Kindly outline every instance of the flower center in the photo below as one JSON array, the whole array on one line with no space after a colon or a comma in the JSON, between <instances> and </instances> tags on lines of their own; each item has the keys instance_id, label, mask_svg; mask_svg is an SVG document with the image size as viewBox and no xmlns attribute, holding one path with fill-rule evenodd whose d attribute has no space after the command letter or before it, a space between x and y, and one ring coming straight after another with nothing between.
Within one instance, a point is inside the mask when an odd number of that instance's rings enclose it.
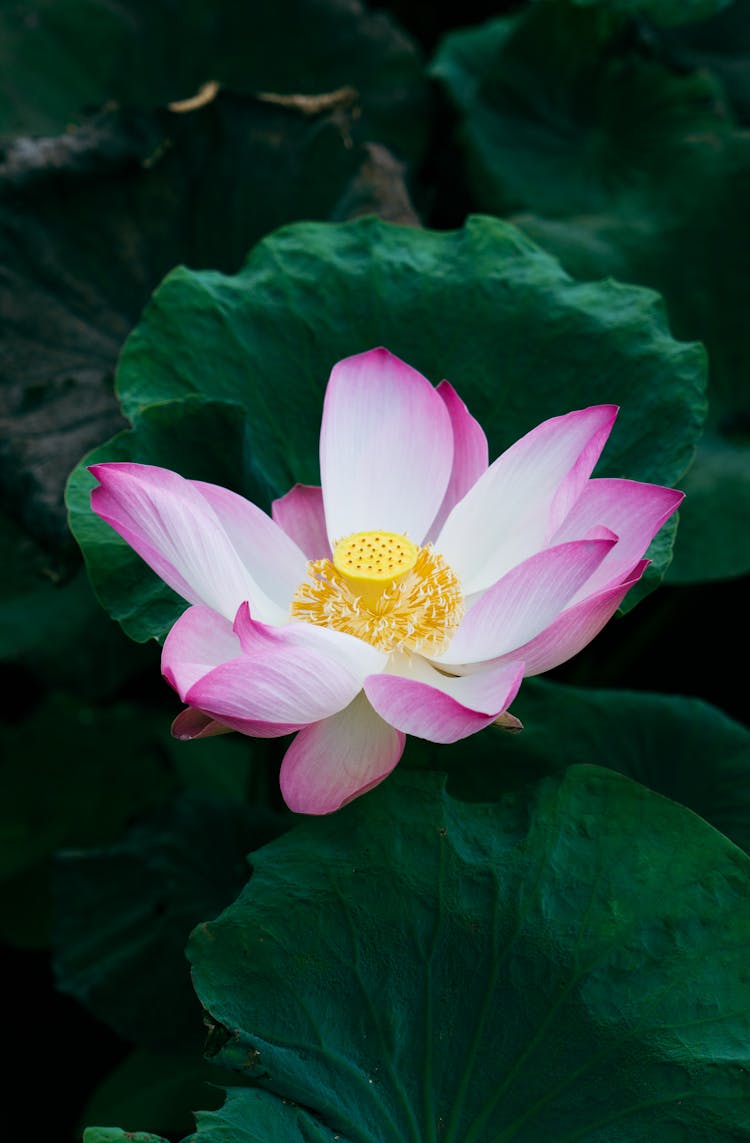
<instances>
[{"instance_id":1,"label":"flower center","mask_svg":"<svg viewBox=\"0 0 750 1143\"><path fill-rule=\"evenodd\" d=\"M296 589L291 606L291 618L355 635L387 653L398 650L425 651L434 655L444 650L463 615L463 597L458 578L442 557L428 547L419 548L404 536L387 532L372 531L353 534L336 544L332 563L329 559L311 561L307 567L309 578Z\"/></svg>"},{"instance_id":2,"label":"flower center","mask_svg":"<svg viewBox=\"0 0 750 1143\"><path fill-rule=\"evenodd\" d=\"M414 568L420 550L405 537L394 533L374 531L356 533L337 543L333 555L333 564L358 595L370 606L375 606L387 586L400 580Z\"/></svg>"}]
</instances>

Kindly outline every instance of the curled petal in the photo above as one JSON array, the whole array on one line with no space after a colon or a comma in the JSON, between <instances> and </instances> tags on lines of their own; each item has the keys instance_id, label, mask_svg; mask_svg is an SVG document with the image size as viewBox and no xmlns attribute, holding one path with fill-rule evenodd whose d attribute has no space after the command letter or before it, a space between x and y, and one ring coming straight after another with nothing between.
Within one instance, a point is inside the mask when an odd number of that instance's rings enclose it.
<instances>
[{"instance_id":1,"label":"curled petal","mask_svg":"<svg viewBox=\"0 0 750 1143\"><path fill-rule=\"evenodd\" d=\"M186 610L173 626L166 639L162 651L161 664L162 674L183 700L194 683L221 664L237 657L242 653L241 642L232 629L232 624L211 608L204 605L196 605Z\"/></svg>"},{"instance_id":2,"label":"curled petal","mask_svg":"<svg viewBox=\"0 0 750 1143\"><path fill-rule=\"evenodd\" d=\"M364 695L360 694L348 707L333 716L307 727L298 734L287 751L281 767L280 780L282 794L287 805L295 812L318 815L333 812L381 782L396 766L403 752L405 736L380 718L371 707Z\"/></svg>"},{"instance_id":3,"label":"curled petal","mask_svg":"<svg viewBox=\"0 0 750 1143\"><path fill-rule=\"evenodd\" d=\"M361 681L370 673L382 669L386 660L386 654L360 639L345 633L303 622L296 622L277 627L257 622L251 615L249 606L245 602L238 610L234 625L234 629L244 653L271 656L277 649L286 646L307 647L319 653L328 655Z\"/></svg>"},{"instance_id":4,"label":"curled petal","mask_svg":"<svg viewBox=\"0 0 750 1143\"><path fill-rule=\"evenodd\" d=\"M207 738L233 732L230 728L212 719L200 711L190 707L184 710L174 719L171 729L172 736L183 741Z\"/></svg>"},{"instance_id":5,"label":"curled petal","mask_svg":"<svg viewBox=\"0 0 750 1143\"><path fill-rule=\"evenodd\" d=\"M197 681L185 695L185 701L226 725L243 733L266 737L284 734L335 714L349 704L361 688L361 679L324 649L284 641L267 653L243 655L220 665Z\"/></svg>"},{"instance_id":6,"label":"curled petal","mask_svg":"<svg viewBox=\"0 0 750 1143\"><path fill-rule=\"evenodd\" d=\"M453 433L446 405L431 384L420 373L381 347L346 359L333 367L326 393L320 441L321 474L328 536L332 544L358 531L381 530L403 534L419 545L426 534L443 500L451 472L453 457Z\"/></svg>"},{"instance_id":7,"label":"curled petal","mask_svg":"<svg viewBox=\"0 0 750 1143\"><path fill-rule=\"evenodd\" d=\"M488 467L488 446L486 436L481 427L448 381L442 380L436 390L444 402L450 416L453 433L454 450L451 474L443 501L430 530L428 540L434 540L452 509L466 494Z\"/></svg>"},{"instance_id":8,"label":"curled petal","mask_svg":"<svg viewBox=\"0 0 750 1143\"><path fill-rule=\"evenodd\" d=\"M373 707L386 721L399 730L434 742L451 743L474 733L489 725L505 712L517 693L523 676L523 662L504 663L463 677L447 676L434 669L426 661L415 658L403 667L410 675L385 673L371 676L365 680L365 692Z\"/></svg>"},{"instance_id":9,"label":"curled petal","mask_svg":"<svg viewBox=\"0 0 750 1143\"><path fill-rule=\"evenodd\" d=\"M586 408L544 422L505 451L477 481L467 494L453 509L435 542L436 548L459 575L466 595L471 595L490 586L510 569L547 544L552 533L559 525L561 511L568 510L574 491L579 491L592 469L611 430L617 411L616 406L605 405Z\"/></svg>"},{"instance_id":10,"label":"curled petal","mask_svg":"<svg viewBox=\"0 0 750 1143\"><path fill-rule=\"evenodd\" d=\"M272 518L295 543L309 560L314 560L331 557L331 549L327 535L321 487L296 484L289 492L272 503Z\"/></svg>"},{"instance_id":11,"label":"curled petal","mask_svg":"<svg viewBox=\"0 0 750 1143\"><path fill-rule=\"evenodd\" d=\"M614 538L582 540L561 544L537 553L514 568L485 592L464 618L445 653L438 659L439 665L458 664L493 659L527 642L554 620L583 584L587 582L618 540Z\"/></svg>"},{"instance_id":12,"label":"curled petal","mask_svg":"<svg viewBox=\"0 0 750 1143\"><path fill-rule=\"evenodd\" d=\"M603 525L617 533L618 543L602 562L589 581L580 588L575 597L575 602L616 582L626 576L643 555L656 532L676 510L684 497L684 493L666 487L622 479L601 478L589 481L554 537L554 543L579 538L598 525Z\"/></svg>"}]
</instances>

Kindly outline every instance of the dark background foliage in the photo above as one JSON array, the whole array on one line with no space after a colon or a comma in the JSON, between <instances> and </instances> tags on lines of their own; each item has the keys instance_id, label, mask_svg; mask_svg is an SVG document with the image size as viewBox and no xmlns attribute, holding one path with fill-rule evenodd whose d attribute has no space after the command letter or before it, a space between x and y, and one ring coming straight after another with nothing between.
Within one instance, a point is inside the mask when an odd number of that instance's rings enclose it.
<instances>
[{"instance_id":1,"label":"dark background foliage","mask_svg":"<svg viewBox=\"0 0 750 1143\"><path fill-rule=\"evenodd\" d=\"M611 725L596 691L617 688L705 699L719 709L655 698L637 758L617 755L610 765L699 812L743 848L748 847L747 739L724 715L748 725L745 672L738 669L750 567L750 342L747 335L750 160L750 4L737 0L711 19L710 0L691 4L695 20L682 25L670 3L471 3L442 17L435 6L402 0L366 7L355 0L285 0L274 5L31 0L0 11L0 343L0 536L0 665L3 717L0 804L0 930L10 1066L3 1138L77 1140L81 1123L139 1116L142 1125L177 1139L192 1127L184 1109L222 1101L203 1081L222 1077L199 1060L205 1032L182 953L189 929L231 904L247 877L245 854L288 828L275 781L280 743L206 742L183 752L167 736L174 698L158 681L158 648L130 642L96 601L68 526L63 496L66 478L84 454L127 426L113 391L116 359L153 291L174 265L236 273L253 245L280 225L299 220L339 222L370 214L405 226L452 230L477 210L509 218L581 282L609 277L661 290L675 336L706 343L709 366L709 415L697 459L683 483L689 497L667 581L553 677L576 688L592 725ZM218 400L210 411L225 464L243 453L243 427L236 412ZM565 721L558 693L531 686L522 714L528 725ZM652 757L675 758L686 712L706 729L705 738L678 746L690 767L652 767ZM547 773L544 749L528 738L518 763ZM156 413L147 427L165 452L171 420ZM586 732L577 725L559 765L575 762ZM625 739L644 711L625 703L619 734ZM706 775L706 760L718 740L728 762ZM192 430L190 407L181 407L183 441ZM87 914L100 922L82 941Z\"/></svg>"}]
</instances>

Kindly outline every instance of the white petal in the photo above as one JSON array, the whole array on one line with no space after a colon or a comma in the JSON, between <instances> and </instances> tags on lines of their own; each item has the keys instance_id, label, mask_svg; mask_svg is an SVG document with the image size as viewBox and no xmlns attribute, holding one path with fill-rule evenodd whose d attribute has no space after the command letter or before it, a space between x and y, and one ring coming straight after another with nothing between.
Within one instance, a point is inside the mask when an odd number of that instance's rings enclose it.
<instances>
[{"instance_id":1,"label":"white petal","mask_svg":"<svg viewBox=\"0 0 750 1143\"><path fill-rule=\"evenodd\" d=\"M441 397L422 375L381 347L343 360L334 367L327 387L320 441L321 474L328 536L332 544L358 531L381 530L407 535L417 545L423 540L441 504L450 477L453 455L453 434L449 414Z\"/></svg>"}]
</instances>

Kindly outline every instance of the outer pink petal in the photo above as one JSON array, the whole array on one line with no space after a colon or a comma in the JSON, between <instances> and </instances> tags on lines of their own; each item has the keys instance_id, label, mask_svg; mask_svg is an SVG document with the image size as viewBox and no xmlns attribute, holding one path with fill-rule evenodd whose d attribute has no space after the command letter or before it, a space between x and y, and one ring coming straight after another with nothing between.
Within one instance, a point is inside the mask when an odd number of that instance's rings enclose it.
<instances>
[{"instance_id":1,"label":"outer pink petal","mask_svg":"<svg viewBox=\"0 0 750 1143\"><path fill-rule=\"evenodd\" d=\"M617 533L619 542L575 597L577 601L621 579L643 555L656 532L678 507L684 497L684 493L665 487L621 479L597 479L589 481L555 535L553 543L579 538L596 525L604 525Z\"/></svg>"},{"instance_id":2,"label":"outer pink petal","mask_svg":"<svg viewBox=\"0 0 750 1143\"><path fill-rule=\"evenodd\" d=\"M332 544L353 533L366 530L385 530L407 535L417 545L423 540L443 500L451 472L453 457L453 433L446 405L431 384L421 374L381 347L346 359L333 367L326 393L320 443L321 474L328 535Z\"/></svg>"},{"instance_id":3,"label":"outer pink petal","mask_svg":"<svg viewBox=\"0 0 750 1143\"><path fill-rule=\"evenodd\" d=\"M201 739L231 733L231 728L213 720L202 712L188 706L173 721L171 731L173 737L183 741Z\"/></svg>"},{"instance_id":4,"label":"outer pink petal","mask_svg":"<svg viewBox=\"0 0 750 1143\"><path fill-rule=\"evenodd\" d=\"M450 512L488 468L488 446L486 436L481 427L448 381L444 380L437 386L437 391L445 403L450 417L453 431L454 448L453 465L449 482L443 501L427 538L434 541Z\"/></svg>"},{"instance_id":5,"label":"outer pink petal","mask_svg":"<svg viewBox=\"0 0 750 1143\"><path fill-rule=\"evenodd\" d=\"M108 463L91 466L90 471L101 483L91 494L92 509L112 526L166 583L191 603L204 603L231 619L243 600L250 599L266 619L284 618L285 614L252 576L219 517L199 486L166 469L131 463ZM304 557L299 552L299 558L304 570Z\"/></svg>"},{"instance_id":6,"label":"outer pink petal","mask_svg":"<svg viewBox=\"0 0 750 1143\"><path fill-rule=\"evenodd\" d=\"M552 669L573 657L595 637L612 617L629 589L640 579L650 561L642 560L625 580L606 588L563 611L557 619L531 641L494 661L497 665L522 658L525 664L524 674L528 676L539 674Z\"/></svg>"},{"instance_id":7,"label":"outer pink petal","mask_svg":"<svg viewBox=\"0 0 750 1143\"><path fill-rule=\"evenodd\" d=\"M350 703L361 688L361 680L328 653L308 646L282 643L266 654L242 655L217 667L195 683L185 695L185 701L223 723L244 733L262 736L288 732L337 713Z\"/></svg>"},{"instance_id":8,"label":"outer pink petal","mask_svg":"<svg viewBox=\"0 0 750 1143\"><path fill-rule=\"evenodd\" d=\"M438 661L438 665L467 663L493 659L528 641L550 624L570 601L581 586L587 582L618 540L614 538L582 540L561 544L537 553L514 568L486 591L465 617L446 652Z\"/></svg>"},{"instance_id":9,"label":"outer pink petal","mask_svg":"<svg viewBox=\"0 0 750 1143\"><path fill-rule=\"evenodd\" d=\"M523 663L515 662L489 667L484 671L462 677L448 677L437 671L423 660L413 660L410 664L411 677L393 674L374 675L365 680L365 692L375 710L390 724L403 732L435 742L451 743L477 732L495 721L513 701L523 677Z\"/></svg>"},{"instance_id":10,"label":"outer pink petal","mask_svg":"<svg viewBox=\"0 0 750 1143\"><path fill-rule=\"evenodd\" d=\"M373 710L364 695L359 695L348 707L337 714L302 730L288 749L281 767L280 784L283 797L289 808L298 813L328 814L380 783L396 766L403 752L405 736L382 720Z\"/></svg>"},{"instance_id":11,"label":"outer pink petal","mask_svg":"<svg viewBox=\"0 0 750 1143\"><path fill-rule=\"evenodd\" d=\"M272 502L272 518L295 543L310 560L330 558L331 550L327 535L322 494L322 488L315 486L297 484L284 496Z\"/></svg>"},{"instance_id":12,"label":"outer pink petal","mask_svg":"<svg viewBox=\"0 0 750 1143\"><path fill-rule=\"evenodd\" d=\"M191 482L207 500L216 513L242 562L266 596L280 608L285 620L292 596L306 574L307 560L302 550L272 518L245 498L223 487L202 482Z\"/></svg>"},{"instance_id":13,"label":"outer pink petal","mask_svg":"<svg viewBox=\"0 0 750 1143\"><path fill-rule=\"evenodd\" d=\"M242 651L240 640L232 629L232 624L206 605L196 605L186 610L173 626L166 639L162 650L161 663L162 674L183 700L194 683L218 666L241 655Z\"/></svg>"},{"instance_id":14,"label":"outer pink petal","mask_svg":"<svg viewBox=\"0 0 750 1143\"><path fill-rule=\"evenodd\" d=\"M459 575L466 596L487 588L512 567L549 543L550 536L559 524L561 511L569 509L571 499L591 471L612 427L617 411L615 406L605 405L586 408L544 422L514 444L496 460L451 512L434 545Z\"/></svg>"}]
</instances>

